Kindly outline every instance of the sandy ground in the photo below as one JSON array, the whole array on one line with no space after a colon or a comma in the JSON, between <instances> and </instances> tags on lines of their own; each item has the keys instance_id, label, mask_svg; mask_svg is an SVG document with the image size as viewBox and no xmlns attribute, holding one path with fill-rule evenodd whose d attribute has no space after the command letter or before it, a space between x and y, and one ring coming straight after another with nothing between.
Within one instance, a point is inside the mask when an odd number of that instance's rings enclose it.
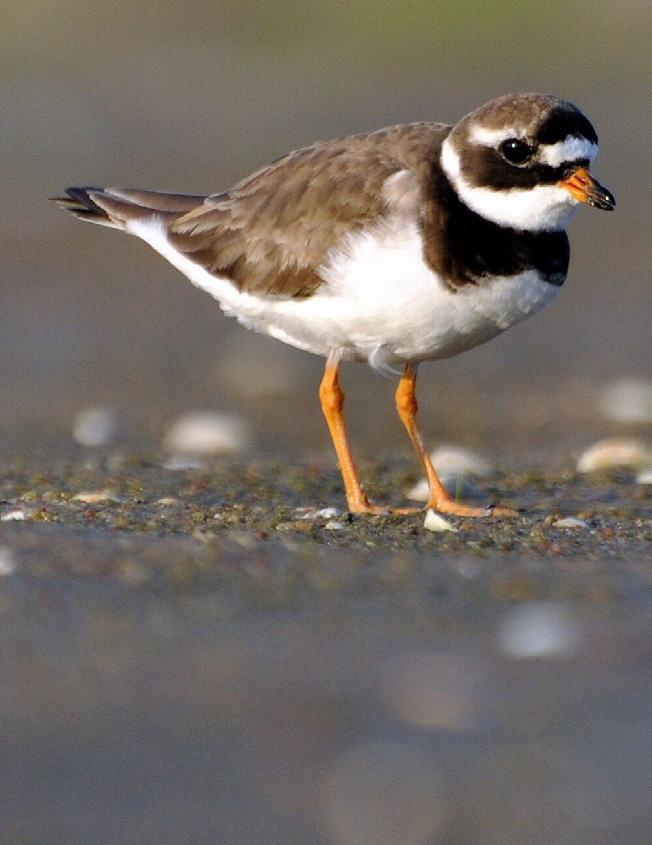
<instances>
[{"instance_id":1,"label":"sandy ground","mask_svg":"<svg viewBox=\"0 0 652 845\"><path fill-rule=\"evenodd\" d=\"M3 805L0 828L2 843L316 843L384 843L629 845L647 840L650 828L652 570L649 557L652 523L649 491L626 473L584 478L572 472L506 474L478 486L479 499L523 506L524 512L512 522L450 520L459 532L428 533L421 517L350 518L347 514L306 519L301 507L342 506L340 480L331 465L217 464L205 470L169 471L133 455L120 461L4 466L0 496L0 538L2 643ZM398 501L415 478L408 464L364 466L372 496ZM567 515L585 520L583 528L555 528L554 521ZM110 497L90 504L72 497L102 490Z\"/></svg>"}]
</instances>

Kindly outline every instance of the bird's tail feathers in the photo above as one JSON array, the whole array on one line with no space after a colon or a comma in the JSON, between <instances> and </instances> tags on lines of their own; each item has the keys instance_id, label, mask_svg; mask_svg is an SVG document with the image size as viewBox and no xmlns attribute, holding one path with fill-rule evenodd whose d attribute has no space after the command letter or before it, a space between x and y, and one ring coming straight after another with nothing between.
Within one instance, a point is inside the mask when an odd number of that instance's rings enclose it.
<instances>
[{"instance_id":1,"label":"bird's tail feathers","mask_svg":"<svg viewBox=\"0 0 652 845\"><path fill-rule=\"evenodd\" d=\"M161 192L136 189L121 189L90 187L66 187L66 197L54 197L54 201L80 219L97 224L124 230L130 221L141 220L154 216L167 220L172 220L190 211L203 203L205 196Z\"/></svg>"}]
</instances>

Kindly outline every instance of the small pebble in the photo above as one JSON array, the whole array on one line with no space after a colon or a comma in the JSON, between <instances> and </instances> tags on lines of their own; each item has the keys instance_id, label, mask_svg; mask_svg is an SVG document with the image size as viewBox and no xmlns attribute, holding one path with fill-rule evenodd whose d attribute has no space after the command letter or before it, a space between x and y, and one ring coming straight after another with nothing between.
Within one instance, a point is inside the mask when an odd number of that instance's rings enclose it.
<instances>
[{"instance_id":1,"label":"small pebble","mask_svg":"<svg viewBox=\"0 0 652 845\"><path fill-rule=\"evenodd\" d=\"M637 483L641 484L646 485L652 484L652 467L648 467L637 474L636 479Z\"/></svg>"},{"instance_id":2,"label":"small pebble","mask_svg":"<svg viewBox=\"0 0 652 845\"><path fill-rule=\"evenodd\" d=\"M494 471L493 467L479 455L467 449L451 445L445 445L437 448L431 454L431 459L434 467L439 476L463 476L467 475L482 478L492 477Z\"/></svg>"},{"instance_id":3,"label":"small pebble","mask_svg":"<svg viewBox=\"0 0 652 845\"><path fill-rule=\"evenodd\" d=\"M13 521L24 521L26 518L26 511L19 509L17 510L10 511L0 517L0 520L4 522Z\"/></svg>"},{"instance_id":4,"label":"small pebble","mask_svg":"<svg viewBox=\"0 0 652 845\"><path fill-rule=\"evenodd\" d=\"M163 506L173 506L179 503L179 500L174 497L169 496L158 499L156 503Z\"/></svg>"},{"instance_id":5,"label":"small pebble","mask_svg":"<svg viewBox=\"0 0 652 845\"><path fill-rule=\"evenodd\" d=\"M429 487L427 479L422 479L409 489L406 493L407 498L414 501L427 501L429 494Z\"/></svg>"},{"instance_id":6,"label":"small pebble","mask_svg":"<svg viewBox=\"0 0 652 845\"><path fill-rule=\"evenodd\" d=\"M341 511L335 507L326 507L326 508L315 510L310 509L301 515L301 519L309 520L324 519L332 519L341 516Z\"/></svg>"},{"instance_id":7,"label":"small pebble","mask_svg":"<svg viewBox=\"0 0 652 845\"><path fill-rule=\"evenodd\" d=\"M194 412L181 417L171 425L163 439L163 448L168 452L178 456L193 457L240 452L246 448L249 439L246 423L236 416L214 412Z\"/></svg>"},{"instance_id":8,"label":"small pebble","mask_svg":"<svg viewBox=\"0 0 652 845\"><path fill-rule=\"evenodd\" d=\"M636 424L652 422L652 382L639 379L620 379L609 384L605 387L600 398L599 407L604 417L609 420L624 423Z\"/></svg>"},{"instance_id":9,"label":"small pebble","mask_svg":"<svg viewBox=\"0 0 652 845\"><path fill-rule=\"evenodd\" d=\"M333 531L339 530L343 530L345 527L344 523L334 520L329 520L325 525L325 529Z\"/></svg>"},{"instance_id":10,"label":"small pebble","mask_svg":"<svg viewBox=\"0 0 652 845\"><path fill-rule=\"evenodd\" d=\"M111 491L104 489L106 490L94 491L83 491L73 496L73 501L80 501L87 504L95 504L111 500L115 500L115 496Z\"/></svg>"},{"instance_id":11,"label":"small pebble","mask_svg":"<svg viewBox=\"0 0 652 845\"><path fill-rule=\"evenodd\" d=\"M552 524L552 527L561 528L590 528L589 524L584 520L572 517L566 517L568 518L563 518L556 521Z\"/></svg>"},{"instance_id":12,"label":"small pebble","mask_svg":"<svg viewBox=\"0 0 652 845\"><path fill-rule=\"evenodd\" d=\"M174 471L196 470L205 468L206 463L202 458L183 455L172 455L168 460L164 461L161 465L163 469Z\"/></svg>"},{"instance_id":13,"label":"small pebble","mask_svg":"<svg viewBox=\"0 0 652 845\"><path fill-rule=\"evenodd\" d=\"M430 531L437 532L449 531L457 533L459 530L441 516L431 509L429 509L424 520L424 528Z\"/></svg>"},{"instance_id":14,"label":"small pebble","mask_svg":"<svg viewBox=\"0 0 652 845\"><path fill-rule=\"evenodd\" d=\"M643 469L649 465L652 460L652 449L640 440L632 438L609 438L597 442L583 453L578 459L577 468L579 472L588 473L613 468Z\"/></svg>"},{"instance_id":15,"label":"small pebble","mask_svg":"<svg viewBox=\"0 0 652 845\"><path fill-rule=\"evenodd\" d=\"M2 546L0 549L0 576L7 576L16 571L18 565L13 552L8 546Z\"/></svg>"},{"instance_id":16,"label":"small pebble","mask_svg":"<svg viewBox=\"0 0 652 845\"><path fill-rule=\"evenodd\" d=\"M552 602L534 602L518 606L508 611L498 631L498 641L502 651L510 657L525 659L532 658L548 658L571 657L581 649L582 633L580 624L572 610L564 605Z\"/></svg>"},{"instance_id":17,"label":"small pebble","mask_svg":"<svg viewBox=\"0 0 652 845\"><path fill-rule=\"evenodd\" d=\"M77 442L84 446L95 447L107 445L115 442L121 437L123 426L116 412L110 409L98 407L94 408L90 407L78 413L73 423L73 436Z\"/></svg>"},{"instance_id":18,"label":"small pebble","mask_svg":"<svg viewBox=\"0 0 652 845\"><path fill-rule=\"evenodd\" d=\"M485 478L492 476L494 472L493 467L480 456L464 448L450 445L445 445L438 448L431 453L431 460L443 486L451 496L464 498L477 495L479 491L471 482L470 477ZM407 491L407 498L416 501L427 501L430 492L427 480L423 479Z\"/></svg>"}]
</instances>

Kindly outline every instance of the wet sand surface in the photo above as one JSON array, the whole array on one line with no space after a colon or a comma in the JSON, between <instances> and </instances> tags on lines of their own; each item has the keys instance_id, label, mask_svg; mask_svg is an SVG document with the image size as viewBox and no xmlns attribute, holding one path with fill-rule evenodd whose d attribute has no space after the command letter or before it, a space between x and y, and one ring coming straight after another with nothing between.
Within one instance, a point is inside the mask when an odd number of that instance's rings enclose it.
<instances>
[{"instance_id":1,"label":"wet sand surface","mask_svg":"<svg viewBox=\"0 0 652 845\"><path fill-rule=\"evenodd\" d=\"M369 843L634 844L649 838L652 746L651 569L652 512L649 489L624 472L581 477L573 471L505 473L478 485L479 501L499 501L525 509L511 521L449 519L458 532L426 532L422 516L355 517L304 510L343 505L340 480L330 464L217 463L201 470L171 471L134 455L119 459L4 465L0 492L0 608L2 639L3 805L0 840L9 843ZM363 467L371 496L398 503L415 478L408 461ZM553 523L566 516L584 520L580 528L559 528Z\"/></svg>"}]
</instances>

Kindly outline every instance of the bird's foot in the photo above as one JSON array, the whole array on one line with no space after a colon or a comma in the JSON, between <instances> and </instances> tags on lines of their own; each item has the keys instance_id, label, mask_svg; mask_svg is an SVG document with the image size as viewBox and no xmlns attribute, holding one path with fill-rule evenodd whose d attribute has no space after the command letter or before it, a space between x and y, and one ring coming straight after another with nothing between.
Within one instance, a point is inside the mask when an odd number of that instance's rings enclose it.
<instances>
[{"instance_id":1,"label":"bird's foot","mask_svg":"<svg viewBox=\"0 0 652 845\"><path fill-rule=\"evenodd\" d=\"M518 512L510 508L490 505L483 507L476 507L463 504L450 499L427 503L424 508L410 507L395 507L367 502L350 503L347 508L351 514L365 514L381 516L400 515L413 515L425 512L431 509L436 512L449 514L462 517L487 518L512 518L518 516Z\"/></svg>"},{"instance_id":2,"label":"bird's foot","mask_svg":"<svg viewBox=\"0 0 652 845\"><path fill-rule=\"evenodd\" d=\"M485 507L477 507L466 505L449 498L432 501L428 501L424 509L426 511L430 509L436 512L449 514L463 517L488 518L505 517L510 518L518 516L518 512L510 508L499 506L489 505Z\"/></svg>"},{"instance_id":3,"label":"bird's foot","mask_svg":"<svg viewBox=\"0 0 652 845\"><path fill-rule=\"evenodd\" d=\"M364 500L352 502L348 502L348 511L352 514L361 514L380 515L387 516L396 511L388 506L372 503L365 499Z\"/></svg>"}]
</instances>

